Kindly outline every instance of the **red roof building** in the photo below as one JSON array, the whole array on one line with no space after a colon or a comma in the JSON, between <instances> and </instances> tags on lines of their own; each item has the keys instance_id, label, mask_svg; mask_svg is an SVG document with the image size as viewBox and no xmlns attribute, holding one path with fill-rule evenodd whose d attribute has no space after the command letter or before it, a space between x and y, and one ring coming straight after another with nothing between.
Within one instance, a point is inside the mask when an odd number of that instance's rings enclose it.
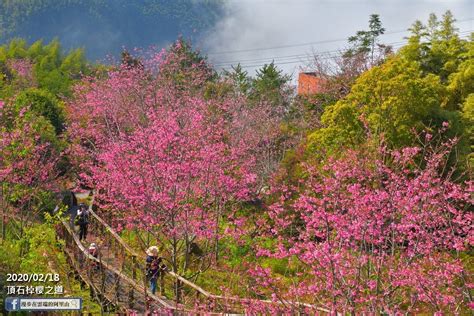
<instances>
[{"instance_id":1,"label":"red roof building","mask_svg":"<svg viewBox=\"0 0 474 316\"><path fill-rule=\"evenodd\" d=\"M298 84L298 89L297 91L298 95L309 95L319 93L323 91L323 84L324 84L326 80L317 76L316 73L312 72L305 72L303 73L299 73Z\"/></svg>"}]
</instances>

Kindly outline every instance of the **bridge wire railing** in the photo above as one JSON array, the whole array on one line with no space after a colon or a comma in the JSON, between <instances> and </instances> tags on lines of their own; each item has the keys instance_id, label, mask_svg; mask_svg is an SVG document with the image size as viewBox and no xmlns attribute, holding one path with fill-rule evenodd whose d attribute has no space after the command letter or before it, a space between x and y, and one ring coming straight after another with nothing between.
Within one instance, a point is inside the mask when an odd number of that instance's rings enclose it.
<instances>
[{"instance_id":1,"label":"bridge wire railing","mask_svg":"<svg viewBox=\"0 0 474 316\"><path fill-rule=\"evenodd\" d=\"M195 302L190 306L184 307L178 293L171 291L174 295L174 309L183 310L189 308L196 308L203 311L208 310L216 310L223 313L244 312L246 308L254 303L263 304L270 306L288 306L292 307L296 310L306 309L321 313L331 313L328 309L301 302L287 301L284 300L278 301L244 298L212 294L204 289L171 270L167 270L165 276L169 277L174 281L170 285L174 287L178 283L187 287L195 292ZM110 248L116 250L115 254L121 259L121 271L132 279L144 284L144 288L147 288L147 283L145 275L145 266L140 260L145 255L141 255L127 244L114 229L103 220L92 208L92 203L89 209L90 213L96 225L94 230L101 231L110 235L113 239L104 238ZM134 298L135 289L131 289L130 298ZM149 297L152 293L146 290L145 295Z\"/></svg>"}]
</instances>

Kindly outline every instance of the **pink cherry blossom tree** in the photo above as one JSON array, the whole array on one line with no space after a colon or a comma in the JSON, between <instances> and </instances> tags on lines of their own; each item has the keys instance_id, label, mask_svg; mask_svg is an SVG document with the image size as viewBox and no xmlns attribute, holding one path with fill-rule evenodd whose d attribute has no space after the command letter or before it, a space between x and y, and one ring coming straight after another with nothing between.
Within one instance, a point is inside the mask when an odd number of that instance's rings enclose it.
<instances>
[{"instance_id":1,"label":"pink cherry blossom tree","mask_svg":"<svg viewBox=\"0 0 474 316\"><path fill-rule=\"evenodd\" d=\"M113 143L97 157L98 166L93 169L93 180L100 195L108 205L120 210L127 210L123 215L126 224L158 232L168 238L162 242L169 242L173 257L173 264L177 264L179 241L183 241L187 248L195 238L217 239L219 208L229 200L245 198L249 193L248 185L254 180L251 174L246 172L246 166L239 163L240 153L225 142L224 124L219 119L212 123L212 119L206 115L207 105L200 100L189 99L186 107L175 110L168 108L158 108L148 113L149 125L141 128Z\"/></svg>"},{"instance_id":2,"label":"pink cherry blossom tree","mask_svg":"<svg viewBox=\"0 0 474 316\"><path fill-rule=\"evenodd\" d=\"M209 99L204 97L204 86L213 75L203 61L192 62L183 55L178 41L176 50L154 54L140 62L138 67L123 64L113 69L103 79L88 78L76 87L74 99L68 106L69 115L72 119L68 131L73 142L70 155L75 162L82 181L95 190L102 209L114 215L117 227L139 228L151 232L169 250L173 271L186 271L189 266L189 251L192 243L199 242L206 255L200 259L202 271L206 266L202 262L206 259L209 264L217 259L222 219L229 207L236 202L249 199L256 194L257 155L262 133L254 134L255 127L267 117L263 111L254 111L262 114L259 122L250 122L259 117L244 108L244 99L235 98Z\"/></svg>"},{"instance_id":3,"label":"pink cherry blossom tree","mask_svg":"<svg viewBox=\"0 0 474 316\"><path fill-rule=\"evenodd\" d=\"M272 247L258 246L258 256L283 259L300 266L302 270L292 278L294 284L288 288L268 270L256 270L268 295L273 294L274 300L305 301L328 309L334 312L365 313L414 313L431 311L437 313L452 312L459 313L472 303L472 278L461 258L461 253L470 249L474 243L472 205L473 182L456 183L452 180L453 170L445 170L447 158L456 141L450 141L438 146L428 145L394 151L382 150L377 154L369 154L365 151L349 151L340 159L330 159L321 168L306 165L306 176L297 187L280 186L272 193L279 198L269 209L265 236L276 241Z\"/></svg>"},{"instance_id":4,"label":"pink cherry blossom tree","mask_svg":"<svg viewBox=\"0 0 474 316\"><path fill-rule=\"evenodd\" d=\"M37 217L40 212L45 210L42 204L47 193L57 190L61 171L58 165L61 159L61 153L48 139L50 135L54 133L53 127L43 118L28 114L28 108L24 108L15 118L9 105L2 102L0 109L0 121L2 125L0 129L0 170L2 221L2 238L5 238L6 223L10 220L18 221L21 235L24 227Z\"/></svg>"}]
</instances>

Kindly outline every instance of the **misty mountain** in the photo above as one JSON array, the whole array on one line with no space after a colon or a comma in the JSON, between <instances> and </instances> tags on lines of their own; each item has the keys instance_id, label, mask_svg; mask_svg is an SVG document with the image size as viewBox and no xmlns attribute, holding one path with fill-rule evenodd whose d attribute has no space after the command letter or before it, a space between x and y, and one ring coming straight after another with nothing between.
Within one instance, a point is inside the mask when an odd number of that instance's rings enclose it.
<instances>
[{"instance_id":1,"label":"misty mountain","mask_svg":"<svg viewBox=\"0 0 474 316\"><path fill-rule=\"evenodd\" d=\"M0 2L0 43L4 43L13 38L20 37L32 42L41 39L47 42L55 38L59 39L63 47L67 49L79 47L84 47L89 58L94 60L102 59L109 53L115 55L125 47L129 49L136 47L165 46L181 35L195 42L199 41L205 32L214 25L223 9L223 3L219 0L194 0L190 1L182 0L171 1L167 0L138 0L134 1L124 0L5 0Z\"/></svg>"}]
</instances>

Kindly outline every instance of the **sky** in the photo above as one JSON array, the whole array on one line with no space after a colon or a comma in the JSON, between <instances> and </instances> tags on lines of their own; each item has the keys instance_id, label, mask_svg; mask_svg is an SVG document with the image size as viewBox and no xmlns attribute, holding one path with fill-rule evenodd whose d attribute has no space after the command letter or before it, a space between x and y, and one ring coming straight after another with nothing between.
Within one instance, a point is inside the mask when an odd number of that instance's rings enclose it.
<instances>
[{"instance_id":1,"label":"sky","mask_svg":"<svg viewBox=\"0 0 474 316\"><path fill-rule=\"evenodd\" d=\"M394 48L400 47L408 34L407 30L416 19L425 23L432 12L440 17L446 10L450 10L458 21L456 25L463 36L474 30L474 1L451 0L447 1L427 0L423 1L413 0L331 0L229 0L224 3L223 14L198 44L209 56L209 60L218 68L228 69L230 64L240 62L250 73L254 73L255 69L272 60L287 73L294 74L306 67L313 53L337 51L346 47L346 39L358 30L367 30L369 16L374 13L379 14L386 32L380 39L382 43L393 44Z\"/></svg>"}]
</instances>

